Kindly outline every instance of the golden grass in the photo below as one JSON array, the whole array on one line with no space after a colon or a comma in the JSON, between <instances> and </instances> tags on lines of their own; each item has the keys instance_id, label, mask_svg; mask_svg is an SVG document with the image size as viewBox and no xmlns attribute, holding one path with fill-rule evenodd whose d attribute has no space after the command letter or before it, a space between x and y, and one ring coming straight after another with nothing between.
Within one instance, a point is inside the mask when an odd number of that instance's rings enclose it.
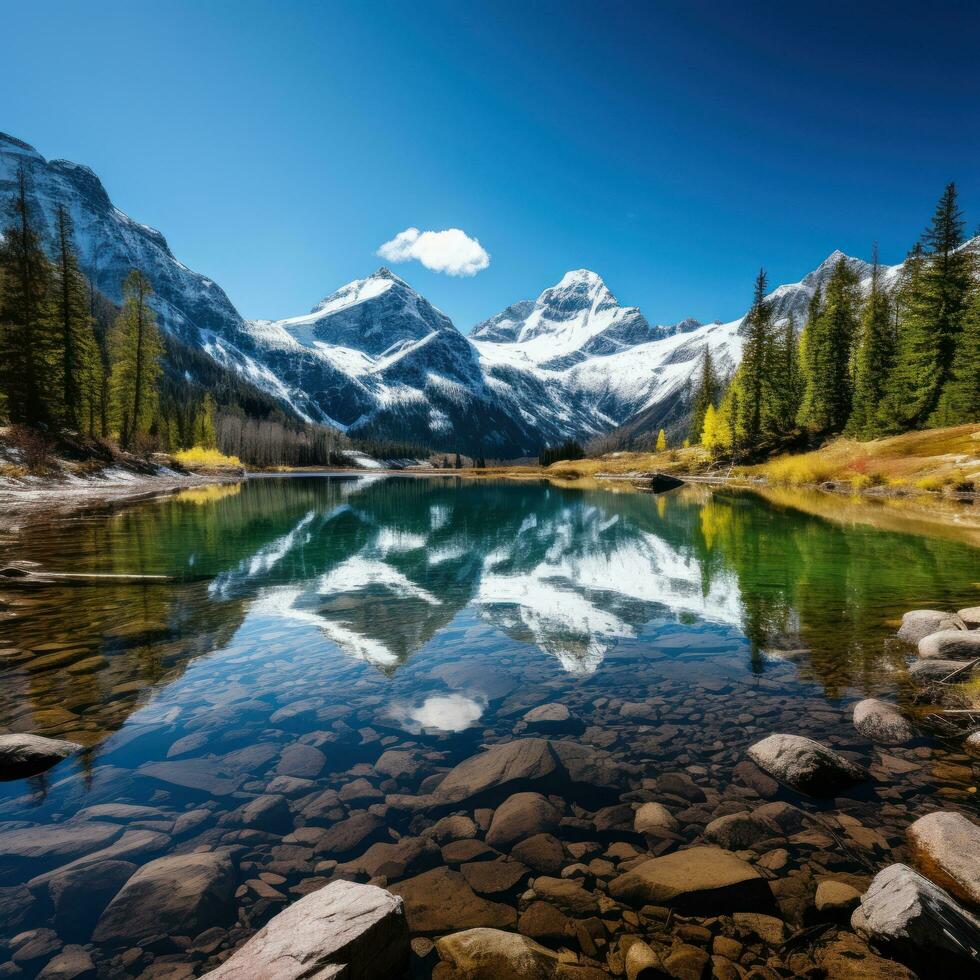
<instances>
[{"instance_id":1,"label":"golden grass","mask_svg":"<svg viewBox=\"0 0 980 980\"><path fill-rule=\"evenodd\" d=\"M849 483L858 491L880 486L934 492L952 489L967 491L980 489L980 425L973 424L942 429L920 431L867 442L839 438L815 451L798 455L784 455L759 465L740 468L737 473L748 478L763 478L772 485L783 486L819 485L826 482Z\"/></svg>"},{"instance_id":2,"label":"golden grass","mask_svg":"<svg viewBox=\"0 0 980 980\"><path fill-rule=\"evenodd\" d=\"M225 455L215 449L209 449L199 446L195 446L190 449L180 451L173 454L173 458L180 463L191 468L201 466L226 467L238 467L242 465L238 457Z\"/></svg>"}]
</instances>

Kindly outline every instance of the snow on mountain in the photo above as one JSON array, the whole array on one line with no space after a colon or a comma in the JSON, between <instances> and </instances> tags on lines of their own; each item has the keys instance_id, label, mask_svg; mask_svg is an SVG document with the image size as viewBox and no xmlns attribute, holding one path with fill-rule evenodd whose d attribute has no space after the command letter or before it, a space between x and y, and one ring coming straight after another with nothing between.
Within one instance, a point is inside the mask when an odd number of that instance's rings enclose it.
<instances>
[{"instance_id":1,"label":"snow on mountain","mask_svg":"<svg viewBox=\"0 0 980 980\"><path fill-rule=\"evenodd\" d=\"M652 326L636 307L621 307L597 273L577 269L540 294L537 300L520 302L475 327L471 336L489 380L507 386L518 396L536 383L553 393L553 404L534 407L539 420L549 413L549 421L568 438L584 439L617 428L634 415L663 400L676 398L696 371L705 345L711 348L720 371L732 370L740 357L741 341L738 332L739 323L702 325L690 318L672 326Z\"/></svg>"},{"instance_id":2,"label":"snow on mountain","mask_svg":"<svg viewBox=\"0 0 980 980\"><path fill-rule=\"evenodd\" d=\"M741 357L741 320L703 325L689 318L674 325L651 325L637 307L621 306L598 274L584 269L570 271L535 299L517 302L463 336L448 317L387 268L339 288L305 314L278 320L244 320L218 285L176 260L161 233L137 222L113 206L98 177L87 167L61 160L47 161L26 143L0 133L0 204L13 198L22 166L42 235L50 242L59 204L67 207L74 221L81 268L109 298L120 302L122 282L132 267L142 269L154 286L153 302L163 327L185 344L200 350L306 419L333 425L355 434L501 458L536 454L543 445L617 432L629 438L664 427L682 428L688 393L705 348L711 349L719 372L731 373ZM842 253L835 252L799 282L778 286L770 294L777 323L793 314L801 327L811 296L825 285ZM845 256L867 291L872 266ZM881 268L885 284L895 284L901 265Z\"/></svg>"}]
</instances>

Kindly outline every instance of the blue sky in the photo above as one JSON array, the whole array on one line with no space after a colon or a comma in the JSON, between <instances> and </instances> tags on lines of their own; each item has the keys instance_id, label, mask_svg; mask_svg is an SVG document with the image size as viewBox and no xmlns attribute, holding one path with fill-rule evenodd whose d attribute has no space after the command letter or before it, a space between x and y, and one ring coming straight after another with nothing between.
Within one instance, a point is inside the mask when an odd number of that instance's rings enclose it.
<instances>
[{"instance_id":1,"label":"blue sky","mask_svg":"<svg viewBox=\"0 0 980 980\"><path fill-rule=\"evenodd\" d=\"M569 269L587 267L601 273L622 304L638 304L652 321L732 319L748 306L755 269L764 264L773 283L796 280L836 248L867 257L876 238L884 261L898 262L923 228L946 181L957 180L971 231L980 219L980 129L979 4L823 3L816 5L746 3L336 2L8 2L1 11L6 35L0 128L33 144L46 156L85 162L100 175L115 203L138 220L159 227L182 262L218 281L248 318L301 314L333 288L376 269L378 247L404 229L462 229L488 250L490 266L471 277L449 277L411 262L393 267L465 329L516 300L535 296Z\"/></svg>"}]
</instances>

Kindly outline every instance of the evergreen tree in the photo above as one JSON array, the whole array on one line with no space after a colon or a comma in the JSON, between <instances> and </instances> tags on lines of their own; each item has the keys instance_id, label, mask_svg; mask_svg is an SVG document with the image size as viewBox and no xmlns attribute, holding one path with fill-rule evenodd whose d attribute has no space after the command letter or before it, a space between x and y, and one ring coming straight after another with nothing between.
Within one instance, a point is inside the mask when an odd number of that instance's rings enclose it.
<instances>
[{"instance_id":1,"label":"evergreen tree","mask_svg":"<svg viewBox=\"0 0 980 980\"><path fill-rule=\"evenodd\" d=\"M664 452L667 448L667 441L665 432L663 428L661 428L658 433L656 444L656 452Z\"/></svg>"},{"instance_id":2,"label":"evergreen tree","mask_svg":"<svg viewBox=\"0 0 980 980\"><path fill-rule=\"evenodd\" d=\"M51 268L40 243L27 193L28 176L22 166L18 171L16 195L12 204L10 222L0 237L0 277L4 285L0 298L0 388L4 392L9 420L30 425L56 425L60 420L62 410L58 332L51 316Z\"/></svg>"},{"instance_id":3,"label":"evergreen tree","mask_svg":"<svg viewBox=\"0 0 980 980\"><path fill-rule=\"evenodd\" d=\"M747 316L746 330L742 358L733 387L739 388L738 409L734 421L745 443L752 448L759 445L765 435L770 433L773 422L772 390L770 383L770 373L772 354L772 322L771 305L765 300L766 284L766 273L761 269L756 279L753 303Z\"/></svg>"},{"instance_id":4,"label":"evergreen tree","mask_svg":"<svg viewBox=\"0 0 980 980\"><path fill-rule=\"evenodd\" d=\"M703 352L701 371L697 384L692 403L691 439L695 441L699 440L704 426L704 422L708 407L717 405L720 388L720 382L716 373L710 348L706 345Z\"/></svg>"},{"instance_id":5,"label":"evergreen tree","mask_svg":"<svg viewBox=\"0 0 980 980\"><path fill-rule=\"evenodd\" d=\"M101 377L101 356L96 343L89 307L89 288L79 269L73 239L72 221L64 206L59 205L57 217L56 255L53 280L53 313L60 332L62 387L65 425L74 430L88 428L90 434L95 434L95 407Z\"/></svg>"},{"instance_id":6,"label":"evergreen tree","mask_svg":"<svg viewBox=\"0 0 980 980\"><path fill-rule=\"evenodd\" d=\"M937 425L955 425L980 421L980 287L974 291L973 299L965 314L954 354L951 372L943 391L935 415Z\"/></svg>"},{"instance_id":7,"label":"evergreen tree","mask_svg":"<svg viewBox=\"0 0 980 980\"><path fill-rule=\"evenodd\" d=\"M877 430L885 434L901 432L915 425L922 413L923 399L920 382L923 370L936 371L935 351L927 331L921 329L922 321L911 312L920 308L925 258L921 243L916 243L904 262L893 306L893 339L895 353L877 415Z\"/></svg>"},{"instance_id":8,"label":"evergreen tree","mask_svg":"<svg viewBox=\"0 0 980 980\"><path fill-rule=\"evenodd\" d=\"M459 452L455 453L454 468L458 470L462 468L462 461L461 456Z\"/></svg>"},{"instance_id":9,"label":"evergreen tree","mask_svg":"<svg viewBox=\"0 0 980 980\"><path fill-rule=\"evenodd\" d=\"M841 431L849 418L852 400L851 351L857 331L857 279L842 255L833 268L818 314L807 326L805 348L807 361L806 384L799 420L801 425L813 434L825 434Z\"/></svg>"},{"instance_id":10,"label":"evergreen tree","mask_svg":"<svg viewBox=\"0 0 980 980\"><path fill-rule=\"evenodd\" d=\"M886 290L882 287L876 244L873 254L870 290L863 308L854 365L854 392L852 410L847 426L848 433L859 438L872 438L878 433L878 415L895 355L894 321L891 301Z\"/></svg>"},{"instance_id":11,"label":"evergreen tree","mask_svg":"<svg viewBox=\"0 0 980 980\"><path fill-rule=\"evenodd\" d=\"M973 287L973 269L975 257L970 250L962 248L965 224L958 206L955 184L947 186L921 242L907 260L900 300L898 349L882 410L882 424L890 432L925 425L935 411L953 367L954 357Z\"/></svg>"},{"instance_id":12,"label":"evergreen tree","mask_svg":"<svg viewBox=\"0 0 980 980\"><path fill-rule=\"evenodd\" d=\"M207 449L215 449L217 445L215 417L215 403L210 393L206 393L195 418L194 433L194 444Z\"/></svg>"},{"instance_id":13,"label":"evergreen tree","mask_svg":"<svg viewBox=\"0 0 980 980\"><path fill-rule=\"evenodd\" d=\"M773 391L773 401L774 409L772 427L777 434L785 434L792 429L802 400L803 388L799 351L799 341L797 337L795 318L791 312L782 329L774 339L772 347L772 362L770 376L770 381Z\"/></svg>"},{"instance_id":14,"label":"evergreen tree","mask_svg":"<svg viewBox=\"0 0 980 980\"><path fill-rule=\"evenodd\" d=\"M128 449L138 437L148 433L157 413L158 397L157 385L161 372L162 342L154 313L148 302L153 289L143 274L134 268L125 279L123 308L113 327L111 342L111 376L114 412L121 445Z\"/></svg>"}]
</instances>

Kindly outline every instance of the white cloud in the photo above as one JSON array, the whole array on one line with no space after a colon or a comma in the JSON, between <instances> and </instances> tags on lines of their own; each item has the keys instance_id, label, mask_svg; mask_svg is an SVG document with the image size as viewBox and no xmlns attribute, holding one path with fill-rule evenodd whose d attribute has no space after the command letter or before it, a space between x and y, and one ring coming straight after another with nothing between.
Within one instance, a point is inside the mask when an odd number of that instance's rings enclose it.
<instances>
[{"instance_id":1,"label":"white cloud","mask_svg":"<svg viewBox=\"0 0 980 980\"><path fill-rule=\"evenodd\" d=\"M377 254L385 260L395 263L417 260L430 270L456 276L472 276L490 265L490 256L478 241L459 229L453 228L440 231L423 231L411 226L378 248Z\"/></svg>"}]
</instances>

